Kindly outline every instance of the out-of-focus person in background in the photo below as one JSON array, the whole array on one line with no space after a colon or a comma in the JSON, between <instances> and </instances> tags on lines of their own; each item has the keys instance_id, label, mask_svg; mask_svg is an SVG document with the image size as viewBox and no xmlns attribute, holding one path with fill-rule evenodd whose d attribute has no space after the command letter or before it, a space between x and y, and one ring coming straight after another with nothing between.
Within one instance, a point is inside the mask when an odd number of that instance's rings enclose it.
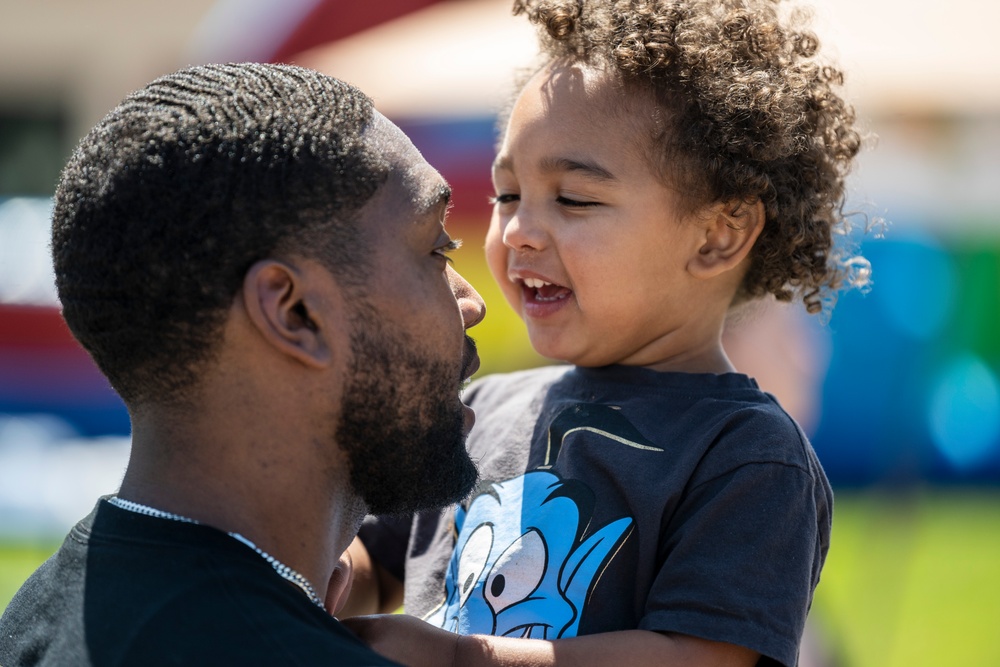
<instances>
[{"instance_id":1,"label":"out-of-focus person in background","mask_svg":"<svg viewBox=\"0 0 1000 667\"><path fill-rule=\"evenodd\" d=\"M799 301L813 314L838 290L867 283L868 264L833 241L846 228L844 180L862 144L853 109L841 97L842 73L818 57L818 40L785 4L769 2L686 2L660 5L627 2L517 2L514 7L541 27L547 64L526 84L513 105L493 168L495 203L486 249L487 261L508 302L525 322L532 345L543 356L572 364L488 377L473 384L464 396L482 415L468 442L486 483L472 498L444 514L422 513L409 523L369 521L353 547L359 563L388 563L393 569L362 581L405 583L405 611L415 617L370 617L347 621L379 650L411 665L440 664L440 655L455 655L452 664L795 665L810 603L829 547L833 493L805 433L777 402L731 364L720 340L730 312L764 297Z\"/></svg>"},{"instance_id":2,"label":"out-of-focus person in background","mask_svg":"<svg viewBox=\"0 0 1000 667\"><path fill-rule=\"evenodd\" d=\"M129 407L133 431L131 457L119 492L99 500L93 512L73 528L61 547L22 587L0 619L0 662L4 665L316 664L349 665L394 664L367 648L334 618L345 580L333 572L366 512L408 512L457 500L469 492L477 473L463 446L474 415L459 401L460 386L479 366L475 346L464 332L485 314L480 296L449 266L448 254L456 246L443 227L451 190L402 133L358 89L317 72L289 66L247 64L194 67L160 78L128 97L85 137L65 168L56 194L53 222L55 276L66 322Z\"/></svg>"}]
</instances>

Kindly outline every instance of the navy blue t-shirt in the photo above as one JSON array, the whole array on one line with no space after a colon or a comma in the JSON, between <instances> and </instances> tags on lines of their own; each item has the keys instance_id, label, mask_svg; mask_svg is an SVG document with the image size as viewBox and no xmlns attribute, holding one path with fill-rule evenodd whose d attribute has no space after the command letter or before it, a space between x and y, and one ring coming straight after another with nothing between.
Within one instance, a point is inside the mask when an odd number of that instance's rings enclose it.
<instances>
[{"instance_id":1,"label":"navy blue t-shirt","mask_svg":"<svg viewBox=\"0 0 1000 667\"><path fill-rule=\"evenodd\" d=\"M368 520L360 533L373 557L405 581L405 610L452 631L550 639L634 628L685 634L745 646L763 654L762 664L794 665L807 614L829 544L832 492L813 450L800 428L774 400L745 375L668 373L623 366L589 369L561 366L487 377L471 385L464 399L476 410L477 422L467 444L480 469L483 482L469 500L442 513L425 512L410 520Z\"/></svg>"}]
</instances>

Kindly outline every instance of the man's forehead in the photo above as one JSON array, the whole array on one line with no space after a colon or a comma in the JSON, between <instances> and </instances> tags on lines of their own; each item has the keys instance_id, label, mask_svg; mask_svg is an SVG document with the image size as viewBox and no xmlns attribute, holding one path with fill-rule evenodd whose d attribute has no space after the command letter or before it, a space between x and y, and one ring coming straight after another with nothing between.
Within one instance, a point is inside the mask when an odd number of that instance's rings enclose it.
<instances>
[{"instance_id":1,"label":"man's forehead","mask_svg":"<svg viewBox=\"0 0 1000 667\"><path fill-rule=\"evenodd\" d=\"M365 132L366 140L371 141L371 148L388 161L390 169L389 181L397 183L408 195L411 205L419 212L429 211L448 203L451 197L451 190L443 178L424 158L409 138L399 128L376 110L371 122Z\"/></svg>"},{"instance_id":2,"label":"man's forehead","mask_svg":"<svg viewBox=\"0 0 1000 667\"><path fill-rule=\"evenodd\" d=\"M392 184L395 192L406 199L409 206L417 216L439 211L442 218L444 209L451 200L452 190L440 174L420 157L419 162L390 162L390 173L387 185Z\"/></svg>"}]
</instances>

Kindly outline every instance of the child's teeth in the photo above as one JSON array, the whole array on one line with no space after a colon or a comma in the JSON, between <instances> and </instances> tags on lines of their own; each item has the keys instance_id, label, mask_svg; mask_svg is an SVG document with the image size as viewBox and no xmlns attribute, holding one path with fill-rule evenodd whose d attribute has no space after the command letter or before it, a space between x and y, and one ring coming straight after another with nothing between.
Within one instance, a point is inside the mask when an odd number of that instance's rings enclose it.
<instances>
[{"instance_id":1,"label":"child's teeth","mask_svg":"<svg viewBox=\"0 0 1000 667\"><path fill-rule=\"evenodd\" d=\"M545 281L538 279L532 278L524 279L524 284L528 287L533 289L537 289L552 284Z\"/></svg>"}]
</instances>

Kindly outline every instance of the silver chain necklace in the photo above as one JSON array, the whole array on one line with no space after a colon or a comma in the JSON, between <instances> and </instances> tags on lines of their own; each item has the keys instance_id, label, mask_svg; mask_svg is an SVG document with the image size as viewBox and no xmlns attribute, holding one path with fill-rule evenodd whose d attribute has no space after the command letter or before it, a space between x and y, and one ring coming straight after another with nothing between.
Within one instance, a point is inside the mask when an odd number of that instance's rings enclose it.
<instances>
[{"instance_id":1,"label":"silver chain necklace","mask_svg":"<svg viewBox=\"0 0 1000 667\"><path fill-rule=\"evenodd\" d=\"M309 581L302 575L290 567L284 564L258 547L254 543L238 533L228 532L227 534L252 549L268 563L269 563L278 575L301 589L313 603L325 611L325 605ZM109 503L125 510L148 516L199 525L199 521L184 516L167 512L114 496L108 499Z\"/></svg>"}]
</instances>

